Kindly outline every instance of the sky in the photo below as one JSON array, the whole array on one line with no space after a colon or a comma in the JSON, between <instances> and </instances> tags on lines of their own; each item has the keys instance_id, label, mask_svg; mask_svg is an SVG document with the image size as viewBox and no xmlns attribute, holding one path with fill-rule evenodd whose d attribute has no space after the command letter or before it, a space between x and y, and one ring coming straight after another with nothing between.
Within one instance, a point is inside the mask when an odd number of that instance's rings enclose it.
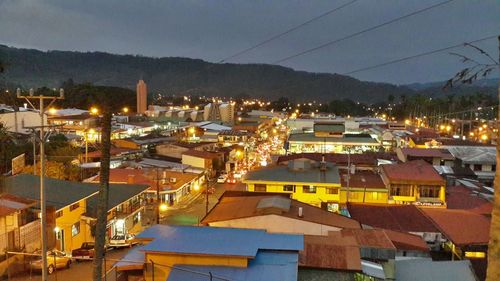
<instances>
[{"instance_id":1,"label":"sky","mask_svg":"<svg viewBox=\"0 0 500 281\"><path fill-rule=\"evenodd\" d=\"M102 0L69 1L65 0L0 0L0 44L17 47L51 50L101 51L120 54L136 54L158 57L183 57L198 58L212 62L217 62L236 53L332 9L347 3L352 0L243 0L239 1L225 0L180 0L176 1ZM455 0L442 6L318 50L280 63L284 66L298 70L344 74L357 69L493 35L500 35L500 0ZM228 61L232 63L260 63L271 64L286 57L357 32L438 3L445 0L358 0L352 4L258 48ZM481 61L488 61L469 48L460 47L449 51L353 74L356 79L403 84L446 80L465 66L459 58L449 53L453 52L469 55ZM498 59L498 43L495 38L475 44Z\"/></svg>"}]
</instances>

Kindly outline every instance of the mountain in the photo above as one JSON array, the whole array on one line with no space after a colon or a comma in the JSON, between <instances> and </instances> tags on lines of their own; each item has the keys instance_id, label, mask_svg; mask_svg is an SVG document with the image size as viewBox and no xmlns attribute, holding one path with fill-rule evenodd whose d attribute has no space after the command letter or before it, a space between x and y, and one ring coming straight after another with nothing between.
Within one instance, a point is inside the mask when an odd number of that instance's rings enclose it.
<instances>
[{"instance_id":1,"label":"mountain","mask_svg":"<svg viewBox=\"0 0 500 281\"><path fill-rule=\"evenodd\" d=\"M150 93L172 94L181 95L186 94L197 95L235 97L241 96L262 97L269 99L276 99L283 96L297 102L314 100L323 101L330 101L334 99L348 98L355 101L370 102L386 101L391 95L397 98L403 95L408 96L421 90L428 91L428 89L418 89L384 83L367 82L337 74L303 72L280 66L261 64L216 64L197 59L170 57L157 58L134 55L119 55L100 52L42 51L31 49L21 49L0 45L0 60L5 61L6 69L3 75L4 82L11 86L34 87L58 87L71 77L75 83L89 82L96 85L121 87L135 90L136 81L142 77L147 83Z\"/></svg>"}]
</instances>

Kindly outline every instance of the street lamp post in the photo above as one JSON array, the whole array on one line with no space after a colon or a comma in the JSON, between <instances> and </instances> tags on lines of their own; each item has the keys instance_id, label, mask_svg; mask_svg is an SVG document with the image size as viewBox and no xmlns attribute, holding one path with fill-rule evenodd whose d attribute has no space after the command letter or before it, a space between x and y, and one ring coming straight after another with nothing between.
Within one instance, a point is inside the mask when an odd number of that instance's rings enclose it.
<instances>
[{"instance_id":1,"label":"street lamp post","mask_svg":"<svg viewBox=\"0 0 500 281\"><path fill-rule=\"evenodd\" d=\"M42 243L41 247L42 255L42 281L48 281L47 252L47 235L46 231L47 227L46 202L46 197L44 184L45 168L44 150L45 134L44 116L46 109L44 105L45 100L49 100L48 108L57 100L64 99L64 89L59 89L59 96L54 96L34 95L34 90L30 88L29 96L25 96L21 95L21 90L18 88L16 92L17 98L24 99L29 103L32 108L36 110L36 109L31 100L39 100L39 113L41 122L40 129L40 164L41 168L40 173L40 197L41 219L41 233Z\"/></svg>"}]
</instances>

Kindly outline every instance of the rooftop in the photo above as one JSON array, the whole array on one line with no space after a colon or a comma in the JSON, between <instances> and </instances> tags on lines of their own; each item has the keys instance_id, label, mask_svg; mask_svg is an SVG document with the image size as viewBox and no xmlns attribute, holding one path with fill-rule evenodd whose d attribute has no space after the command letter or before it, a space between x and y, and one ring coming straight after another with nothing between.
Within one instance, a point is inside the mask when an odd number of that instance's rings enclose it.
<instances>
[{"instance_id":1,"label":"rooftop","mask_svg":"<svg viewBox=\"0 0 500 281\"><path fill-rule=\"evenodd\" d=\"M470 164L489 164L493 165L496 164L496 147L492 146L455 146L451 147L448 147L448 150L457 158L461 159L463 163Z\"/></svg>"},{"instance_id":2,"label":"rooftop","mask_svg":"<svg viewBox=\"0 0 500 281\"><path fill-rule=\"evenodd\" d=\"M201 158L208 159L215 159L219 158L219 156L218 154L213 152L203 151L191 149L182 153L182 155L184 155Z\"/></svg>"},{"instance_id":3,"label":"rooftop","mask_svg":"<svg viewBox=\"0 0 500 281\"><path fill-rule=\"evenodd\" d=\"M27 199L10 194L7 194L3 193L5 194L0 194L0 217L8 215L28 208L36 204L37 201L33 200Z\"/></svg>"},{"instance_id":4,"label":"rooftop","mask_svg":"<svg viewBox=\"0 0 500 281\"><path fill-rule=\"evenodd\" d=\"M349 188L357 188L378 189L386 189L385 185L381 177L378 173L372 171L366 170L359 170L349 176ZM347 187L347 173L342 173L341 180L341 187Z\"/></svg>"},{"instance_id":5,"label":"rooftop","mask_svg":"<svg viewBox=\"0 0 500 281\"><path fill-rule=\"evenodd\" d=\"M406 162L405 163L385 165L381 165L383 173L385 174L391 183L424 183L429 184L444 185L445 181L433 167L431 164L429 164L423 160L416 160L412 161Z\"/></svg>"},{"instance_id":6,"label":"rooftop","mask_svg":"<svg viewBox=\"0 0 500 281\"><path fill-rule=\"evenodd\" d=\"M348 211L352 218L358 221L363 225L403 232L431 232L436 233L440 232L435 226L433 222L414 205L400 205L378 204L366 204L348 203Z\"/></svg>"},{"instance_id":7,"label":"rooftop","mask_svg":"<svg viewBox=\"0 0 500 281\"><path fill-rule=\"evenodd\" d=\"M457 246L480 245L487 245L489 241L490 235L489 236L490 231L491 219L486 216L463 210L436 209L430 208L422 208L422 210L433 222L442 233Z\"/></svg>"},{"instance_id":8,"label":"rooftop","mask_svg":"<svg viewBox=\"0 0 500 281\"><path fill-rule=\"evenodd\" d=\"M262 230L212 227L180 226L155 225L145 230L136 236L139 239L154 240L143 247L145 252L160 252L182 254L195 254L255 258L259 250L294 251L302 251L304 242L303 235L283 234L272 234Z\"/></svg>"},{"instance_id":9,"label":"rooftop","mask_svg":"<svg viewBox=\"0 0 500 281\"><path fill-rule=\"evenodd\" d=\"M446 194L447 209L455 209L468 210L475 213L482 214L491 214L493 208L493 204L489 201L481 196L479 193L475 192L470 189L466 187L460 186L455 186L451 187L447 187Z\"/></svg>"},{"instance_id":10,"label":"rooftop","mask_svg":"<svg viewBox=\"0 0 500 281\"><path fill-rule=\"evenodd\" d=\"M345 125L341 123L334 123L322 122L320 123L315 123L314 126L314 132L319 132L338 133L344 133L345 131Z\"/></svg>"},{"instance_id":11,"label":"rooftop","mask_svg":"<svg viewBox=\"0 0 500 281\"><path fill-rule=\"evenodd\" d=\"M326 225L343 228L360 228L359 223L354 220L292 199L288 198L288 194L275 194L251 192L236 192L226 191L215 206L202 221L203 224L214 222L261 216L273 214L296 220L301 220ZM301 206L303 210L303 216L298 218L298 210ZM267 207L263 206L267 203Z\"/></svg>"},{"instance_id":12,"label":"rooftop","mask_svg":"<svg viewBox=\"0 0 500 281\"><path fill-rule=\"evenodd\" d=\"M110 170L110 183L122 183L146 185L151 189L156 190L156 178L159 178L160 191L177 190L185 184L197 178L199 174L182 172L167 170L159 170L159 175L157 175L155 168L147 169L134 169L118 168ZM93 178L93 182L99 182L100 177Z\"/></svg>"},{"instance_id":13,"label":"rooftop","mask_svg":"<svg viewBox=\"0 0 500 281\"><path fill-rule=\"evenodd\" d=\"M396 260L395 269L395 278L399 281L432 281L436 280L443 281L477 281L477 280L469 260L453 261L433 261L429 259L406 259L402 260Z\"/></svg>"},{"instance_id":14,"label":"rooftop","mask_svg":"<svg viewBox=\"0 0 500 281\"><path fill-rule=\"evenodd\" d=\"M92 202L96 200L95 195L97 195L99 190L99 184L95 183L88 183L65 181L46 177L44 181L47 200L47 205L53 207L58 210L77 202L88 197L89 209L92 205ZM6 178L5 179L4 191L14 195L32 200L38 201L40 197L39 180L38 176L26 174L22 174ZM110 184L110 188L108 206L111 209L134 196L146 190L147 186L138 184Z\"/></svg>"},{"instance_id":15,"label":"rooftop","mask_svg":"<svg viewBox=\"0 0 500 281\"><path fill-rule=\"evenodd\" d=\"M401 148L401 152L407 157L417 157L426 158L430 157L435 158L440 158L446 160L453 160L454 156L446 149L430 148Z\"/></svg>"},{"instance_id":16,"label":"rooftop","mask_svg":"<svg viewBox=\"0 0 500 281\"><path fill-rule=\"evenodd\" d=\"M293 160L295 161L290 161L288 166L279 165L277 166L268 167L248 172L245 177L244 182L275 182L298 183L340 184L339 172L337 166L330 163L328 163L325 171L320 170L319 163L311 163L307 160Z\"/></svg>"}]
</instances>

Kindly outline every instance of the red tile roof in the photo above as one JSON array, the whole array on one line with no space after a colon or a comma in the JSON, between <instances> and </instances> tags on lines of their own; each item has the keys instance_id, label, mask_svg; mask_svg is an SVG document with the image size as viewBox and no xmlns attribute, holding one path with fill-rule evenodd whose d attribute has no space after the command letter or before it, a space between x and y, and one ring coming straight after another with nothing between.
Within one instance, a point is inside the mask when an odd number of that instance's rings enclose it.
<instances>
[{"instance_id":1,"label":"red tile roof","mask_svg":"<svg viewBox=\"0 0 500 281\"><path fill-rule=\"evenodd\" d=\"M182 155L186 155L200 158L209 159L215 159L219 158L219 155L216 153L205 151L201 151L192 149L182 153Z\"/></svg>"},{"instance_id":2,"label":"red tile roof","mask_svg":"<svg viewBox=\"0 0 500 281\"><path fill-rule=\"evenodd\" d=\"M426 242L420 236L403 232L396 231L390 230L385 229L384 231L389 238L392 242L395 247L399 250L406 251L416 251L429 252L430 250Z\"/></svg>"},{"instance_id":3,"label":"red tile roof","mask_svg":"<svg viewBox=\"0 0 500 281\"><path fill-rule=\"evenodd\" d=\"M339 232L330 232L328 236L324 236L304 235L304 250L299 252L299 266L303 267L329 269L352 271L361 271L361 257L359 247L354 237L344 236Z\"/></svg>"},{"instance_id":4,"label":"red tile roof","mask_svg":"<svg viewBox=\"0 0 500 281\"><path fill-rule=\"evenodd\" d=\"M119 183L142 184L150 186L149 190L156 190L156 173L155 169L110 169L110 183ZM181 187L185 184L193 180L199 176L193 173L187 173L165 170L165 177L164 176L162 171L160 169L160 191L176 190ZM98 176L91 182L99 182L100 177ZM166 178L165 182L162 182L162 178ZM175 178L175 182L171 179Z\"/></svg>"},{"instance_id":5,"label":"red tile roof","mask_svg":"<svg viewBox=\"0 0 500 281\"><path fill-rule=\"evenodd\" d=\"M487 245L489 241L489 236L491 221L490 217L463 210L457 210L426 208L422 208L422 210L434 223L443 234L457 246L480 245Z\"/></svg>"},{"instance_id":6,"label":"red tile roof","mask_svg":"<svg viewBox=\"0 0 500 281\"><path fill-rule=\"evenodd\" d=\"M447 187L446 201L448 209L458 209L467 210L479 214L491 214L493 207L493 203L479 196L478 194L467 188L462 186L456 186L452 187Z\"/></svg>"},{"instance_id":7,"label":"red tile roof","mask_svg":"<svg viewBox=\"0 0 500 281\"><path fill-rule=\"evenodd\" d=\"M429 184L444 185L445 181L434 168L431 164L429 164L423 160L417 160L411 161L405 163L381 165L382 169L382 173L386 175L390 182L391 183L406 183L425 184Z\"/></svg>"},{"instance_id":8,"label":"red tile roof","mask_svg":"<svg viewBox=\"0 0 500 281\"><path fill-rule=\"evenodd\" d=\"M348 203L348 210L352 218L358 221L362 224L378 228L386 229L404 232L440 232L434 225L432 221L425 215L414 205L400 205L378 204L366 204Z\"/></svg>"},{"instance_id":9,"label":"red tile roof","mask_svg":"<svg viewBox=\"0 0 500 281\"><path fill-rule=\"evenodd\" d=\"M264 215L273 214L293 219L311 222L319 224L343 228L360 228L359 222L335 213L329 212L320 208L306 204L296 200L290 199L288 194L282 194L230 191L226 191L215 206L202 221L204 225L212 222L232 220L242 218L256 217ZM274 210L267 212L264 210L258 210L257 207L261 199L277 197L285 197L290 200L290 210L278 212ZM303 209L303 217L298 217L298 211L300 207Z\"/></svg>"},{"instance_id":10,"label":"red tile roof","mask_svg":"<svg viewBox=\"0 0 500 281\"><path fill-rule=\"evenodd\" d=\"M356 188L364 188L371 189L369 188L378 189L385 189L386 187L379 174L375 172L366 170L359 170L354 173L356 174L351 174L349 180L349 187ZM347 187L347 172L342 172L341 175L341 187Z\"/></svg>"}]
</instances>

